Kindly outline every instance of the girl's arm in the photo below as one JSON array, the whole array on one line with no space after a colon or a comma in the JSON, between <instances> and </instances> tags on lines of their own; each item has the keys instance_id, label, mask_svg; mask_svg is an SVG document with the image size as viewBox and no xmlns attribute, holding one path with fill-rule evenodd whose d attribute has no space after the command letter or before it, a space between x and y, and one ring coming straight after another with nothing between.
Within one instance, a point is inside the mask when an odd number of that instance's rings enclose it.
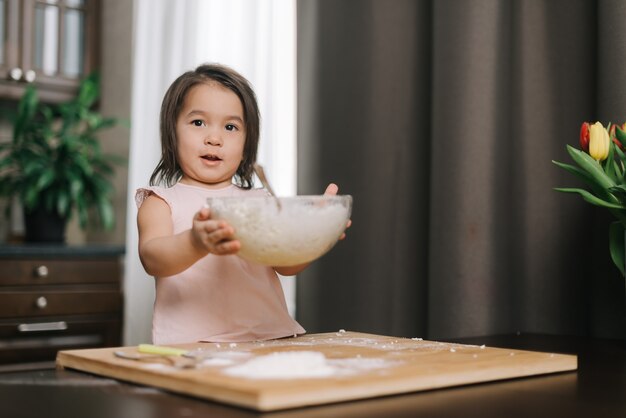
<instances>
[{"instance_id":1,"label":"girl's arm","mask_svg":"<svg viewBox=\"0 0 626 418\"><path fill-rule=\"evenodd\" d=\"M311 263L307 263L295 266L279 267L274 267L274 270L279 274L285 276L291 276L295 275L299 273L308 267Z\"/></svg>"},{"instance_id":2,"label":"girl's arm","mask_svg":"<svg viewBox=\"0 0 626 418\"><path fill-rule=\"evenodd\" d=\"M211 219L209 208L203 208L194 216L192 228L177 234L173 234L173 228L169 206L159 197L151 195L143 203L139 209L137 218L139 237L139 255L144 268L148 274L159 277L172 275L182 272L201 258L210 253L223 255L236 253L240 248L240 242L233 239L234 229L224 222Z\"/></svg>"}]
</instances>

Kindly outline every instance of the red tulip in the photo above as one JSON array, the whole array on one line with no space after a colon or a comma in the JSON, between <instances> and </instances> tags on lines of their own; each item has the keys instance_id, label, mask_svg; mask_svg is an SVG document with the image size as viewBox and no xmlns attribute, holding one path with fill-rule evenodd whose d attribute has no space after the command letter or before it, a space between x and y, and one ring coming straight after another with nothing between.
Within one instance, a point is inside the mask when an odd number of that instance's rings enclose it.
<instances>
[{"instance_id":1,"label":"red tulip","mask_svg":"<svg viewBox=\"0 0 626 418\"><path fill-rule=\"evenodd\" d=\"M624 125L614 124L613 127L616 128L612 131L614 132L612 136L611 137L613 142L623 151L625 150L624 146L622 142L626 139L626 123L622 124Z\"/></svg>"},{"instance_id":2,"label":"red tulip","mask_svg":"<svg viewBox=\"0 0 626 418\"><path fill-rule=\"evenodd\" d=\"M612 142L624 152L624 148L622 144L616 137L616 128L620 126L617 124L612 124L609 132L609 136Z\"/></svg>"},{"instance_id":3,"label":"red tulip","mask_svg":"<svg viewBox=\"0 0 626 418\"><path fill-rule=\"evenodd\" d=\"M581 127L580 134L580 145L582 150L588 152L589 150L590 134L589 136L590 125L588 122L584 122Z\"/></svg>"}]
</instances>

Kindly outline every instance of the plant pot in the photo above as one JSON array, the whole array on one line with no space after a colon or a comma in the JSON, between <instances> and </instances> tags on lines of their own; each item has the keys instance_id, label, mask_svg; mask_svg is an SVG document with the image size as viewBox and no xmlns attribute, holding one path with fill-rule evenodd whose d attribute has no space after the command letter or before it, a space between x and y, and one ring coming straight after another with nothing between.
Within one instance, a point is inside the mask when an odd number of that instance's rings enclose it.
<instances>
[{"instance_id":1,"label":"plant pot","mask_svg":"<svg viewBox=\"0 0 626 418\"><path fill-rule=\"evenodd\" d=\"M24 210L25 242L34 243L64 243L67 218L59 216L55 211L49 211L41 207L39 207L31 211Z\"/></svg>"}]
</instances>

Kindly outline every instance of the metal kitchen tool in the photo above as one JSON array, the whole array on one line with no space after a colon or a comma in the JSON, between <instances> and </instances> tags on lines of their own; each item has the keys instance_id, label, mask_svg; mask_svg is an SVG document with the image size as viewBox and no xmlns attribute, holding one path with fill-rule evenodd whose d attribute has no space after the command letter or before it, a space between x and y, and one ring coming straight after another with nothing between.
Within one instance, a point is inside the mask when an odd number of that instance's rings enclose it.
<instances>
[{"instance_id":1,"label":"metal kitchen tool","mask_svg":"<svg viewBox=\"0 0 626 418\"><path fill-rule=\"evenodd\" d=\"M277 206L280 211L281 208L281 204L279 199L274 192L270 184L265 175L263 167L259 164L255 162L253 166L254 171L261 182L265 188L274 198L276 202Z\"/></svg>"},{"instance_id":2,"label":"metal kitchen tool","mask_svg":"<svg viewBox=\"0 0 626 418\"><path fill-rule=\"evenodd\" d=\"M186 351L181 349L148 345L140 345L138 348L139 353L133 353L119 350L113 352L114 356L127 360L148 362L149 363L165 363L180 369L194 369L198 367L204 359ZM139 354L146 353L145 355Z\"/></svg>"},{"instance_id":3,"label":"metal kitchen tool","mask_svg":"<svg viewBox=\"0 0 626 418\"><path fill-rule=\"evenodd\" d=\"M180 356L185 355L189 351L183 349L172 347L161 346L149 344L140 344L138 347L138 351L141 353L160 355L167 356Z\"/></svg>"}]
</instances>

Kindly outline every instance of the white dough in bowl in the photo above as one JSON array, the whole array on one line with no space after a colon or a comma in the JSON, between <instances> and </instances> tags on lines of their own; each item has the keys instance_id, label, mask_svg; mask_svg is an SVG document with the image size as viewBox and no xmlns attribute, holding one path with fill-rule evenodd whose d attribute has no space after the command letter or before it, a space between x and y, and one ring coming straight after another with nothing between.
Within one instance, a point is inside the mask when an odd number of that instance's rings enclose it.
<instances>
[{"instance_id":1,"label":"white dough in bowl","mask_svg":"<svg viewBox=\"0 0 626 418\"><path fill-rule=\"evenodd\" d=\"M235 235L242 245L239 255L246 259L270 266L292 266L315 260L332 248L344 231L351 214L352 198L347 194L337 196L301 196L280 198L280 207L275 197L225 197L208 199L213 218L226 220L235 230Z\"/></svg>"}]
</instances>

